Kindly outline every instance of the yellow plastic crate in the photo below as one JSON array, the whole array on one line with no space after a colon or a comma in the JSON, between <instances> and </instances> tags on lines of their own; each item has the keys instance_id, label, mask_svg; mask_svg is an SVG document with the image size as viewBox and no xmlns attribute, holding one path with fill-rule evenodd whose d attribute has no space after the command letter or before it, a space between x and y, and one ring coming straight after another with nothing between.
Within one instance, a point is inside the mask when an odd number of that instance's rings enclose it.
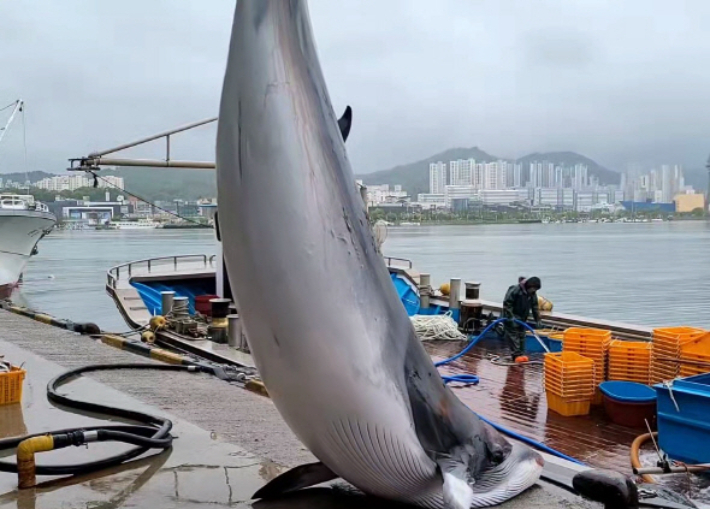
<instances>
[{"instance_id":1,"label":"yellow plastic crate","mask_svg":"<svg viewBox=\"0 0 710 509\"><path fill-rule=\"evenodd\" d=\"M548 409L566 417L586 415L590 412L591 401L589 399L581 401L573 401L557 395L551 392L546 392L546 394Z\"/></svg>"},{"instance_id":2,"label":"yellow plastic crate","mask_svg":"<svg viewBox=\"0 0 710 509\"><path fill-rule=\"evenodd\" d=\"M17 403L21 402L22 396L23 384L26 373L26 370L13 366L10 372L0 373L0 405Z\"/></svg>"},{"instance_id":3,"label":"yellow plastic crate","mask_svg":"<svg viewBox=\"0 0 710 509\"><path fill-rule=\"evenodd\" d=\"M558 353L546 353L544 359L544 383L546 394L554 401L551 408L563 415L578 415L578 402L583 406L589 404L594 395L594 384L595 374L594 361L574 352L560 352Z\"/></svg>"}]
</instances>

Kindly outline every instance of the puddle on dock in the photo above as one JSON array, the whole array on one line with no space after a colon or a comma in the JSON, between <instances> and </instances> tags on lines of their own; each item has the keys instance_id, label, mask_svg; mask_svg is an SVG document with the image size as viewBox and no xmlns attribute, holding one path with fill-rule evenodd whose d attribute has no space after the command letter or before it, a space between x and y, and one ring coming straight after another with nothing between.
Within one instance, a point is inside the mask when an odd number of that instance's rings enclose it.
<instances>
[{"instance_id":1,"label":"puddle on dock","mask_svg":"<svg viewBox=\"0 0 710 509\"><path fill-rule=\"evenodd\" d=\"M135 507L155 509L178 508L182 509L212 507L249 508L252 494L282 471L280 466L257 457L231 444L214 440L210 433L180 419L172 418L162 411L144 404L122 393L87 378L79 378L59 390L83 400L100 402L171 418L175 440L172 448L162 453L151 452L137 460L95 473L71 477L37 476L38 485L33 489L17 490L17 474L0 472L0 507L23 509L75 509L82 508L107 509ZM9 359L25 363L28 375L24 385L23 404L0 406L0 438L4 438L46 431L95 425L108 422L97 415L89 415L55 407L46 399L46 387L48 380L65 370L13 345L0 341L0 351ZM293 509L353 507L378 507L361 495L325 488L274 502L256 502L253 507L264 509L288 508ZM112 443L93 443L88 447L75 447L37 454L36 461L40 465L81 463L107 457L124 451L131 446ZM0 454L2 461L15 462L14 454Z\"/></svg>"}]
</instances>

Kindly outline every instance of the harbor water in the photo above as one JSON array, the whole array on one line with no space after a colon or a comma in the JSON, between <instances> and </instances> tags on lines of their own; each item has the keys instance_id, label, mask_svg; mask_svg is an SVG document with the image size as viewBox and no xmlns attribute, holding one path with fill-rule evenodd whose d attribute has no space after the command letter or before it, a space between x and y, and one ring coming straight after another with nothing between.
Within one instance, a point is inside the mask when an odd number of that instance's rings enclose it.
<instances>
[{"instance_id":1,"label":"harbor water","mask_svg":"<svg viewBox=\"0 0 710 509\"><path fill-rule=\"evenodd\" d=\"M706 290L710 275L710 223L699 221L684 222L589 224L530 224L474 226L428 226L390 227L383 249L386 255L411 259L418 271L431 273L433 285L437 286L453 277L482 282L481 297L487 300L501 301L509 285L514 284L519 276L539 276L542 281L541 294L553 302L555 311L649 326L692 325L710 328L710 293ZM106 272L111 266L138 259L185 254L216 254L217 246L213 230L54 231L39 243L39 252L28 265L22 290L14 298L17 302L61 318L95 322L106 330L121 331L127 328L105 289Z\"/></svg>"}]
</instances>

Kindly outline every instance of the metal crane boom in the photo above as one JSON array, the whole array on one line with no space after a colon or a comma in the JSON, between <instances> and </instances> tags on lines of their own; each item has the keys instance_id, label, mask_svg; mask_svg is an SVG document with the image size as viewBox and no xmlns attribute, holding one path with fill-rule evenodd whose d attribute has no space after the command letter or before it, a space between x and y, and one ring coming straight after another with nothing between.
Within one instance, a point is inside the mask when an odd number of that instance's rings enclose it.
<instances>
[{"instance_id":1,"label":"metal crane boom","mask_svg":"<svg viewBox=\"0 0 710 509\"><path fill-rule=\"evenodd\" d=\"M13 104L16 104L7 122L4 127L0 128L0 143L2 140L14 119L17 113L21 111L24 105L24 100L19 99Z\"/></svg>"}]
</instances>

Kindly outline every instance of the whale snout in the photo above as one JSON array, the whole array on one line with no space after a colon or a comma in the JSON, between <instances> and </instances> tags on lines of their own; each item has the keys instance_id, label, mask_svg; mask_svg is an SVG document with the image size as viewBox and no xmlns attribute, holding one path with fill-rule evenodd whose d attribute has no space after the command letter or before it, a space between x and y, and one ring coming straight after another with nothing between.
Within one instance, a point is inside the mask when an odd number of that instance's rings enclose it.
<instances>
[{"instance_id":1,"label":"whale snout","mask_svg":"<svg viewBox=\"0 0 710 509\"><path fill-rule=\"evenodd\" d=\"M499 504L520 494L535 484L539 479L545 464L544 459L540 454L525 445L515 442L508 456L502 463L483 472L472 486L474 496L471 507L487 507Z\"/></svg>"}]
</instances>

